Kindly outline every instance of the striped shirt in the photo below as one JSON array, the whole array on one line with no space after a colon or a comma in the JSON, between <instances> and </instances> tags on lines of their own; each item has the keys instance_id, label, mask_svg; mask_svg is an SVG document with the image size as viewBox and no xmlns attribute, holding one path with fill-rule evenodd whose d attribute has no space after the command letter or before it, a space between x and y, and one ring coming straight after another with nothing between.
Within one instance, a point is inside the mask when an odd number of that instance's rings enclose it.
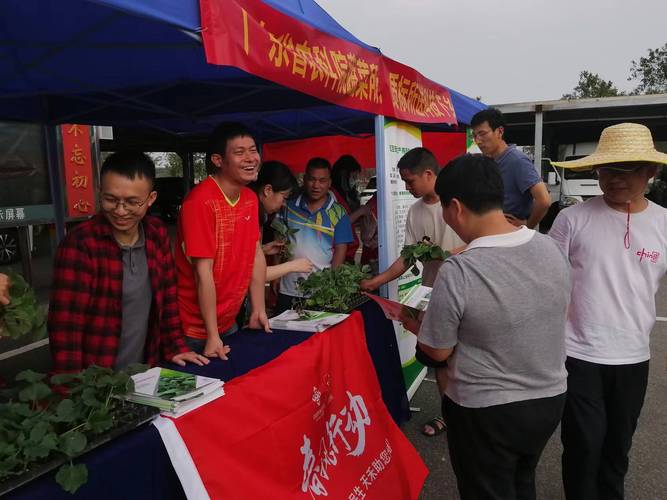
<instances>
[{"instance_id":1,"label":"striped shirt","mask_svg":"<svg viewBox=\"0 0 667 500\"><path fill-rule=\"evenodd\" d=\"M331 266L334 247L339 244L350 244L353 240L352 230L348 215L344 207L335 201L332 195L328 193L327 200L322 207L314 212L311 212L303 195L290 202L280 216L285 224L292 229L299 229L291 238L294 245L292 253L294 258L308 258L313 264L315 270L320 270ZM308 273L291 273L281 278L280 290L282 294L293 296L301 296L297 290L297 279L308 277Z\"/></svg>"}]
</instances>

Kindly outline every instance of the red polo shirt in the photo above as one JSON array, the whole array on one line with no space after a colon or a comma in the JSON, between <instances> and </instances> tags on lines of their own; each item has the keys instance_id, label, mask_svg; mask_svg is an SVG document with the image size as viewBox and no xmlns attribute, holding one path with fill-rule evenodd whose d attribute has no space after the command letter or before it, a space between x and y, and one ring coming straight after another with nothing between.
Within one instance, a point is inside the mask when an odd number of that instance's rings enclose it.
<instances>
[{"instance_id":1,"label":"red polo shirt","mask_svg":"<svg viewBox=\"0 0 667 500\"><path fill-rule=\"evenodd\" d=\"M213 258L213 276L216 292L217 327L220 333L232 327L246 294L251 280L257 243L259 239L258 200L253 191L247 188L242 189L238 200L232 203L226 197L214 179L210 177L197 185L185 198L180 214L177 233L176 260L178 275L178 297L181 321L186 335L196 338L206 338L206 331L199 305L192 258Z\"/></svg>"}]
</instances>

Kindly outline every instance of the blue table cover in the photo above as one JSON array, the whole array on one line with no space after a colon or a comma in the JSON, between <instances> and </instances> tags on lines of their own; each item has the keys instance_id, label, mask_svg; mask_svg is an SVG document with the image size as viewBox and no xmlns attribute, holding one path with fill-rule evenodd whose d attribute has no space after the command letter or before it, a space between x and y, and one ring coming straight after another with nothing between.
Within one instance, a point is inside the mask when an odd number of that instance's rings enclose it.
<instances>
[{"instance_id":1,"label":"blue table cover","mask_svg":"<svg viewBox=\"0 0 667 500\"><path fill-rule=\"evenodd\" d=\"M49 473L10 493L8 498L27 500L60 500L83 499L106 500L129 499L154 500L184 499L185 495L157 431L152 425L145 425L94 450L75 462L85 463L89 471L88 482L73 495L66 492L55 482L55 472ZM359 307L364 319L367 346L378 376L384 401L391 415L399 425L411 417L403 379L397 343L391 321L387 320L378 305L371 301ZM232 349L228 361L213 359L209 365L202 367L188 364L187 371L228 381L249 371L275 358L287 349L309 338L313 333L289 331L276 331L271 334L249 330L242 330L225 340Z\"/></svg>"}]
</instances>

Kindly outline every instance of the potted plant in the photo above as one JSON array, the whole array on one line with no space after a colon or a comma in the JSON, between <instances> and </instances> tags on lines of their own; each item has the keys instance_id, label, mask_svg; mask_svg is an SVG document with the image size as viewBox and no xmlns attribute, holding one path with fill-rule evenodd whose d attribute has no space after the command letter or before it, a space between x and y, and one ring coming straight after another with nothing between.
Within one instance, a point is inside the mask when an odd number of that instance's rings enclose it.
<instances>
[{"instance_id":1,"label":"potted plant","mask_svg":"<svg viewBox=\"0 0 667 500\"><path fill-rule=\"evenodd\" d=\"M46 375L29 370L23 371L16 376L16 386L3 391L0 401L0 496L37 477L58 467L56 480L66 491L73 493L88 480L88 471L85 464L74 464L73 459L150 419L157 413L157 409L124 401L121 396L134 390L130 374L92 366L79 373L53 375L48 385Z\"/></svg>"},{"instance_id":2,"label":"potted plant","mask_svg":"<svg viewBox=\"0 0 667 500\"><path fill-rule=\"evenodd\" d=\"M328 268L311 273L306 279L300 279L298 283L298 289L305 295L294 304L297 311L312 310L342 313L347 313L368 299L360 293L359 281L369 277L370 266L361 267L350 264L344 264L334 269Z\"/></svg>"}]
</instances>

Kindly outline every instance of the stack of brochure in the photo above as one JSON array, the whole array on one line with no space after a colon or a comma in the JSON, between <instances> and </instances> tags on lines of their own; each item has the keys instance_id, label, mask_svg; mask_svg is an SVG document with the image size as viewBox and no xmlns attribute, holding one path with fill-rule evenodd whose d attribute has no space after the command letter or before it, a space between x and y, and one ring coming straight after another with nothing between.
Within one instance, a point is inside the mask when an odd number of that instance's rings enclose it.
<instances>
[{"instance_id":1,"label":"stack of brochure","mask_svg":"<svg viewBox=\"0 0 667 500\"><path fill-rule=\"evenodd\" d=\"M400 302L395 301L383 298L373 294L365 294L371 299L378 303L386 317L391 320L402 322L408 320L420 320L421 314L428 306L431 297L432 287L420 286L415 288Z\"/></svg>"},{"instance_id":2,"label":"stack of brochure","mask_svg":"<svg viewBox=\"0 0 667 500\"><path fill-rule=\"evenodd\" d=\"M432 288L421 285L414 288L408 293L408 295L401 300L401 303L419 310L420 311L425 311L427 308L431 298Z\"/></svg>"},{"instance_id":3,"label":"stack of brochure","mask_svg":"<svg viewBox=\"0 0 667 500\"><path fill-rule=\"evenodd\" d=\"M154 367L144 372L132 376L135 387L134 392L124 396L126 400L141 404L157 407L166 415L174 417L180 416L211 401L224 395L224 382L221 380L158 367Z\"/></svg>"},{"instance_id":4,"label":"stack of brochure","mask_svg":"<svg viewBox=\"0 0 667 500\"><path fill-rule=\"evenodd\" d=\"M288 310L268 321L272 329L279 329L310 332L320 332L332 326L341 322L350 316L347 314L305 310L299 312L292 310Z\"/></svg>"}]
</instances>

